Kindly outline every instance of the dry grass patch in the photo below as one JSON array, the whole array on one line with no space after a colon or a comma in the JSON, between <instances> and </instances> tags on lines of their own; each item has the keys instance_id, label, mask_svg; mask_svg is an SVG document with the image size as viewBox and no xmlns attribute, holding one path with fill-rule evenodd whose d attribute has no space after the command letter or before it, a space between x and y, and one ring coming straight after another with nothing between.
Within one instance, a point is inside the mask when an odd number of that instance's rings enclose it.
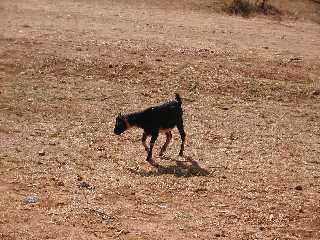
<instances>
[{"instance_id":1,"label":"dry grass patch","mask_svg":"<svg viewBox=\"0 0 320 240\"><path fill-rule=\"evenodd\" d=\"M259 14L270 15L276 15L278 16L282 14L281 11L266 1L265 0L259 1L239 0L233 0L233 1L225 5L224 10L229 13L231 14L240 15L243 17L249 17L253 15Z\"/></svg>"}]
</instances>

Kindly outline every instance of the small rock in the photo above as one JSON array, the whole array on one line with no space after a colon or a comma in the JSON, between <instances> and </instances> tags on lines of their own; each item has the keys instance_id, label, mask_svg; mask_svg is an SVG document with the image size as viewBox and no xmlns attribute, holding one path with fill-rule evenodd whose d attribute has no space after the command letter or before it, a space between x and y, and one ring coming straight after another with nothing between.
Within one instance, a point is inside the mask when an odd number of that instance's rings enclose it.
<instances>
[{"instance_id":1,"label":"small rock","mask_svg":"<svg viewBox=\"0 0 320 240\"><path fill-rule=\"evenodd\" d=\"M101 146L97 147L97 150L100 151L104 151L105 149L105 147L104 146Z\"/></svg>"},{"instance_id":2,"label":"small rock","mask_svg":"<svg viewBox=\"0 0 320 240\"><path fill-rule=\"evenodd\" d=\"M83 177L81 175L77 174L77 179L78 181L82 181L83 179Z\"/></svg>"},{"instance_id":3,"label":"small rock","mask_svg":"<svg viewBox=\"0 0 320 240\"><path fill-rule=\"evenodd\" d=\"M28 24L23 24L22 27L26 28L30 28L32 27Z\"/></svg>"},{"instance_id":4,"label":"small rock","mask_svg":"<svg viewBox=\"0 0 320 240\"><path fill-rule=\"evenodd\" d=\"M203 192L206 192L208 190L205 188L198 188L193 191L197 193Z\"/></svg>"},{"instance_id":5,"label":"small rock","mask_svg":"<svg viewBox=\"0 0 320 240\"><path fill-rule=\"evenodd\" d=\"M295 187L295 189L300 191L304 189L301 187L303 186L299 185Z\"/></svg>"},{"instance_id":6,"label":"small rock","mask_svg":"<svg viewBox=\"0 0 320 240\"><path fill-rule=\"evenodd\" d=\"M168 206L164 204L160 204L159 207L159 208L166 209Z\"/></svg>"},{"instance_id":7,"label":"small rock","mask_svg":"<svg viewBox=\"0 0 320 240\"><path fill-rule=\"evenodd\" d=\"M95 197L95 199L100 200L104 199L103 198L103 195L101 194L97 194Z\"/></svg>"},{"instance_id":8,"label":"small rock","mask_svg":"<svg viewBox=\"0 0 320 240\"><path fill-rule=\"evenodd\" d=\"M229 107L223 106L219 107L219 108L226 111L227 110L229 110Z\"/></svg>"},{"instance_id":9,"label":"small rock","mask_svg":"<svg viewBox=\"0 0 320 240\"><path fill-rule=\"evenodd\" d=\"M38 196L34 195L29 195L31 196L27 196L24 200L25 203L28 204L34 204L39 202L40 200L40 198Z\"/></svg>"},{"instance_id":10,"label":"small rock","mask_svg":"<svg viewBox=\"0 0 320 240\"><path fill-rule=\"evenodd\" d=\"M58 181L57 184L57 186L65 186L65 185L63 181Z\"/></svg>"},{"instance_id":11,"label":"small rock","mask_svg":"<svg viewBox=\"0 0 320 240\"><path fill-rule=\"evenodd\" d=\"M82 48L80 46L76 46L75 50L78 51L82 51Z\"/></svg>"},{"instance_id":12,"label":"small rock","mask_svg":"<svg viewBox=\"0 0 320 240\"><path fill-rule=\"evenodd\" d=\"M65 204L65 202L64 202L60 200L60 202L59 200L56 204L56 206L64 206Z\"/></svg>"},{"instance_id":13,"label":"small rock","mask_svg":"<svg viewBox=\"0 0 320 240\"><path fill-rule=\"evenodd\" d=\"M54 141L49 141L49 143L48 144L52 146L55 146L56 144L56 142Z\"/></svg>"},{"instance_id":14,"label":"small rock","mask_svg":"<svg viewBox=\"0 0 320 240\"><path fill-rule=\"evenodd\" d=\"M126 234L130 233L130 231L123 229L119 231L117 235L118 236L123 235L121 234L128 235Z\"/></svg>"},{"instance_id":15,"label":"small rock","mask_svg":"<svg viewBox=\"0 0 320 240\"><path fill-rule=\"evenodd\" d=\"M270 214L269 217L269 221L272 221L274 219L274 215L272 214Z\"/></svg>"},{"instance_id":16,"label":"small rock","mask_svg":"<svg viewBox=\"0 0 320 240\"><path fill-rule=\"evenodd\" d=\"M88 183L84 181L82 181L81 183L80 181L79 187L81 188L85 188L90 190L94 190L95 188L96 187L92 186Z\"/></svg>"},{"instance_id":17,"label":"small rock","mask_svg":"<svg viewBox=\"0 0 320 240\"><path fill-rule=\"evenodd\" d=\"M290 58L289 62L293 62L296 61L294 62L301 61L302 61L302 58L298 57L292 57L294 58Z\"/></svg>"},{"instance_id":18,"label":"small rock","mask_svg":"<svg viewBox=\"0 0 320 240\"><path fill-rule=\"evenodd\" d=\"M45 152L46 151L42 150L38 152L38 155L41 156L45 156Z\"/></svg>"},{"instance_id":19,"label":"small rock","mask_svg":"<svg viewBox=\"0 0 320 240\"><path fill-rule=\"evenodd\" d=\"M320 90L316 90L311 93L313 96L319 96L320 94Z\"/></svg>"},{"instance_id":20,"label":"small rock","mask_svg":"<svg viewBox=\"0 0 320 240\"><path fill-rule=\"evenodd\" d=\"M80 182L79 186L85 188L89 188L90 186L90 184L84 181Z\"/></svg>"}]
</instances>

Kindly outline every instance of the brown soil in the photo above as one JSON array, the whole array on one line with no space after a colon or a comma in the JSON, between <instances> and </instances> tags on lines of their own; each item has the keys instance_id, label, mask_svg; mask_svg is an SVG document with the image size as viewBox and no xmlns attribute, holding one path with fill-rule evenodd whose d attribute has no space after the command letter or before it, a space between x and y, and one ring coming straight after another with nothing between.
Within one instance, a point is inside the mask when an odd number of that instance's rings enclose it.
<instances>
[{"instance_id":1,"label":"brown soil","mask_svg":"<svg viewBox=\"0 0 320 240\"><path fill-rule=\"evenodd\" d=\"M247 19L227 15L218 11L223 1L156 1L48 0L38 1L34 0L16 1L2 0L0 6L0 239L320 239L320 44L320 27L314 20L318 15L306 10L295 20L288 18L278 21L268 17L259 17ZM177 130L164 158L156 155L165 139L162 135L157 142L154 159L160 166L152 166L145 161L146 154L141 143L141 131L135 128L118 137L113 134L114 120L118 112L131 112L172 99L176 91L182 95L187 138L185 157L178 157L179 137ZM39 202L32 204L25 203L25 198L32 195L39 196ZM308 1L301 1L307 9L317 6Z\"/></svg>"}]
</instances>

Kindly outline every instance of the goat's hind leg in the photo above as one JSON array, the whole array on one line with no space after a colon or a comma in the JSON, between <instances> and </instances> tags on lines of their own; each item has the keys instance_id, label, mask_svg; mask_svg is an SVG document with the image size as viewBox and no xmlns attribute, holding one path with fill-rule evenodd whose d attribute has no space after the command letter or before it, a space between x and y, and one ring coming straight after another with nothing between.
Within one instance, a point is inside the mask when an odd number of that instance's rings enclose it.
<instances>
[{"instance_id":1,"label":"goat's hind leg","mask_svg":"<svg viewBox=\"0 0 320 240\"><path fill-rule=\"evenodd\" d=\"M179 123L177 127L179 131L181 139L181 146L179 154L179 156L183 156L184 148L186 134L185 133L183 125L183 124L182 120L180 124Z\"/></svg>"},{"instance_id":2,"label":"goat's hind leg","mask_svg":"<svg viewBox=\"0 0 320 240\"><path fill-rule=\"evenodd\" d=\"M164 145L162 147L160 151L159 156L162 156L163 154L166 150L172 138L172 133L169 131L165 133L166 135L166 141Z\"/></svg>"},{"instance_id":3,"label":"goat's hind leg","mask_svg":"<svg viewBox=\"0 0 320 240\"><path fill-rule=\"evenodd\" d=\"M153 132L155 133L152 133L150 142L150 146L147 158L146 160L149 162L153 161L152 160L152 153L153 147L158 137L158 132Z\"/></svg>"},{"instance_id":4,"label":"goat's hind leg","mask_svg":"<svg viewBox=\"0 0 320 240\"><path fill-rule=\"evenodd\" d=\"M145 149L148 154L149 150L149 149L146 143L147 138L147 134L144 132L142 136L142 142Z\"/></svg>"}]
</instances>

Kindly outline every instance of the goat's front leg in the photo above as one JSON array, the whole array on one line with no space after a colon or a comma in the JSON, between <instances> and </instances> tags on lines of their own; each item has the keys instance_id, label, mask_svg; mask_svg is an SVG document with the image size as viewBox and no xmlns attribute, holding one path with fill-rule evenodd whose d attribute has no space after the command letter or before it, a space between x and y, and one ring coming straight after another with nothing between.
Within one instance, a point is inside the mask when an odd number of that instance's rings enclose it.
<instances>
[{"instance_id":1,"label":"goat's front leg","mask_svg":"<svg viewBox=\"0 0 320 240\"><path fill-rule=\"evenodd\" d=\"M149 162L151 162L152 158L152 153L153 147L157 139L158 135L158 131L151 134L150 146L147 158L146 160Z\"/></svg>"},{"instance_id":2,"label":"goat's front leg","mask_svg":"<svg viewBox=\"0 0 320 240\"><path fill-rule=\"evenodd\" d=\"M172 134L170 131L165 133L166 135L166 141L162 148L161 149L160 154L159 152L159 156L162 156L163 154L166 150L172 138Z\"/></svg>"},{"instance_id":3,"label":"goat's front leg","mask_svg":"<svg viewBox=\"0 0 320 240\"><path fill-rule=\"evenodd\" d=\"M177 126L180 134L181 140L181 146L179 154L179 156L183 156L184 148L186 134L185 133L182 121L180 122L182 123Z\"/></svg>"},{"instance_id":4,"label":"goat's front leg","mask_svg":"<svg viewBox=\"0 0 320 240\"><path fill-rule=\"evenodd\" d=\"M142 136L142 142L145 149L148 154L149 150L149 149L146 143L147 138L147 134L144 132Z\"/></svg>"}]
</instances>

